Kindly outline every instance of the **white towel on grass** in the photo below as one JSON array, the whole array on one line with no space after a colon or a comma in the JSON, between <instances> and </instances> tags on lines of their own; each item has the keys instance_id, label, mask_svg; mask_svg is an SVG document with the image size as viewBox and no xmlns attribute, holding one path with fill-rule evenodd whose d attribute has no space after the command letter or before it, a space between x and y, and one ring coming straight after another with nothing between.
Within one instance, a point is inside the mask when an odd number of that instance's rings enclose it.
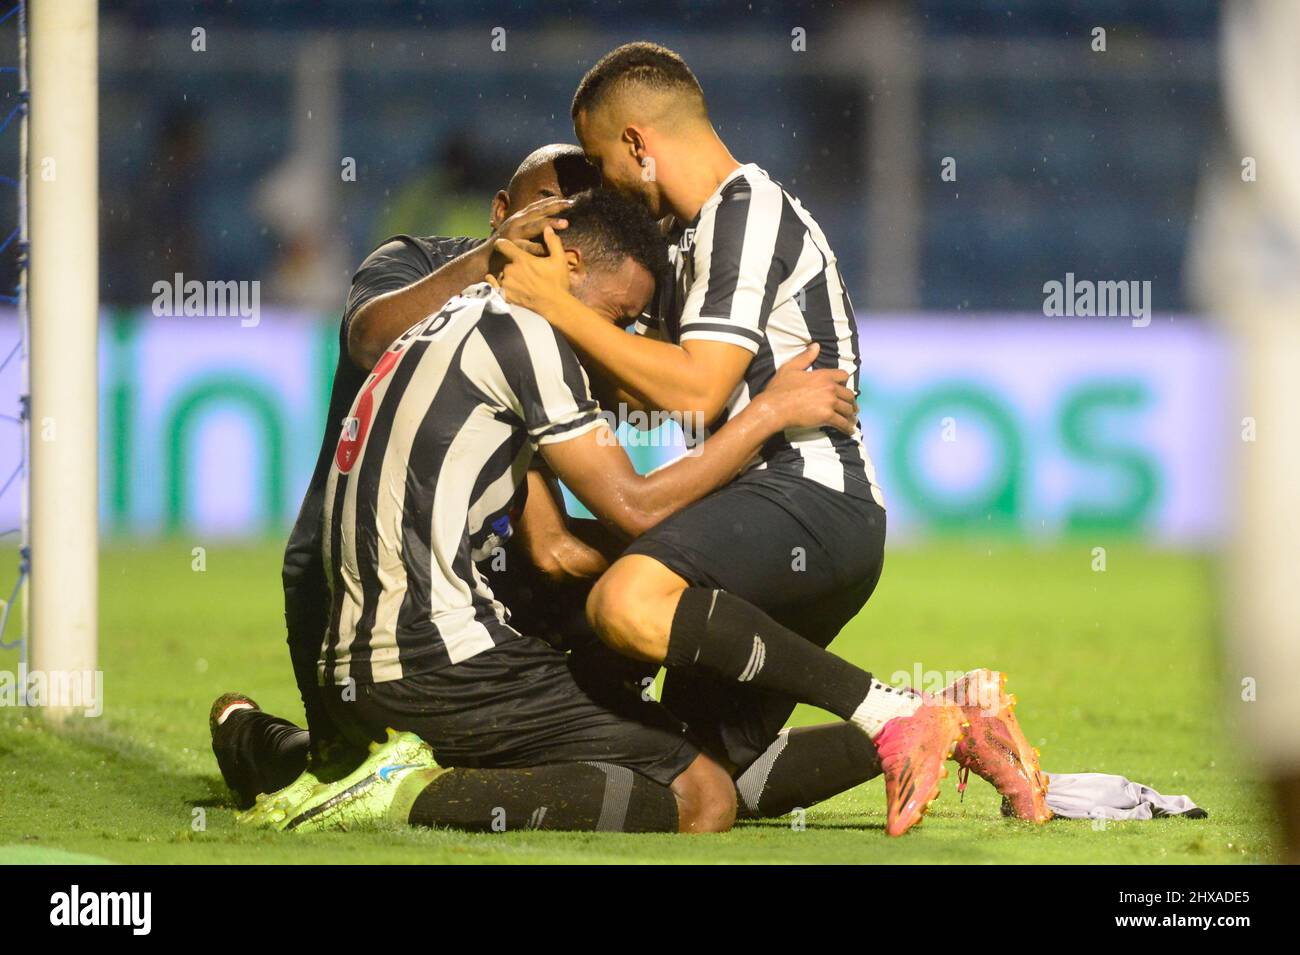
<instances>
[{"instance_id":1,"label":"white towel on grass","mask_svg":"<svg viewBox=\"0 0 1300 955\"><path fill-rule=\"evenodd\" d=\"M1122 776L1098 773L1083 773L1071 774L1049 773L1047 804L1057 817L1079 819L1143 820L1175 815L1190 818L1205 818L1208 814L1185 795L1166 796L1143 784L1133 782Z\"/></svg>"}]
</instances>

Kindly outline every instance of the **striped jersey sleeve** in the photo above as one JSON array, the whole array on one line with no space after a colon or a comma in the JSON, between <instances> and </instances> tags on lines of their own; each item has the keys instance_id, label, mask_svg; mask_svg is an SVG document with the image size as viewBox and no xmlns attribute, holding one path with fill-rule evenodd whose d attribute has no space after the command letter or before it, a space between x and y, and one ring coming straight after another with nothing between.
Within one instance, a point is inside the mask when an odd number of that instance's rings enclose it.
<instances>
[{"instance_id":1,"label":"striped jersey sleeve","mask_svg":"<svg viewBox=\"0 0 1300 955\"><path fill-rule=\"evenodd\" d=\"M755 354L761 349L774 298L769 283L777 250L777 236L782 214L783 194L779 186L766 180L755 182L741 175L726 185L712 214L702 220L690 243L694 276L684 299L679 326L681 341L706 340L738 345Z\"/></svg>"},{"instance_id":2,"label":"striped jersey sleeve","mask_svg":"<svg viewBox=\"0 0 1300 955\"><path fill-rule=\"evenodd\" d=\"M598 404L591 394L588 377L569 344L541 316L516 306L510 311L480 324L477 333L481 335L501 373L503 387L497 397L501 404L521 422L533 447L571 439L596 427L603 422Z\"/></svg>"}]
</instances>

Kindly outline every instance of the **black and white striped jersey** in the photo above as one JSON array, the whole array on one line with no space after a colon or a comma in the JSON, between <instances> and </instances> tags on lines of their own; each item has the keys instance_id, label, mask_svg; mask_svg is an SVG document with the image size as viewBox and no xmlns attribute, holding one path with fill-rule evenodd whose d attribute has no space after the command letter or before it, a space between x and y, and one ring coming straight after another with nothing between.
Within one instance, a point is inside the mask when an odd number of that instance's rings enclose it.
<instances>
[{"instance_id":1,"label":"black and white striped jersey","mask_svg":"<svg viewBox=\"0 0 1300 955\"><path fill-rule=\"evenodd\" d=\"M573 438L603 424L586 375L569 345L536 313L508 305L496 290L485 283L472 286L402 335L381 358L359 391L342 426L325 488L323 526L325 568L331 584L331 611L317 670L323 684L384 682L454 664L519 635L474 562L484 559L511 534L511 521L523 504L526 470L538 445Z\"/></svg>"},{"instance_id":2,"label":"black and white striped jersey","mask_svg":"<svg viewBox=\"0 0 1300 955\"><path fill-rule=\"evenodd\" d=\"M339 329L338 355L316 462L286 548L283 577L287 589L292 587L304 606L311 607L312 630L303 643L304 659L310 660L320 633L315 632L316 606L323 616L326 582L321 560L322 549L321 524L324 489L337 440L339 423L345 417L367 374L348 355L348 339L351 320L363 307L379 296L407 287L481 244L482 239L398 235L386 241L368 255L354 275Z\"/></svg>"},{"instance_id":3,"label":"black and white striped jersey","mask_svg":"<svg viewBox=\"0 0 1300 955\"><path fill-rule=\"evenodd\" d=\"M852 307L834 255L822 231L800 203L752 163L736 169L707 200L693 221L675 231L670 252L676 283L658 290L654 315L637 324L641 334L657 325L660 335L671 341L709 340L738 345L754 354L743 380L724 409L722 421L734 416L769 382L777 368L815 340L821 347L816 367L839 367L850 373L850 388L857 393L860 362L858 335ZM830 428L787 430L769 440L751 466L800 476L849 495L883 501L860 430L849 436Z\"/></svg>"}]
</instances>

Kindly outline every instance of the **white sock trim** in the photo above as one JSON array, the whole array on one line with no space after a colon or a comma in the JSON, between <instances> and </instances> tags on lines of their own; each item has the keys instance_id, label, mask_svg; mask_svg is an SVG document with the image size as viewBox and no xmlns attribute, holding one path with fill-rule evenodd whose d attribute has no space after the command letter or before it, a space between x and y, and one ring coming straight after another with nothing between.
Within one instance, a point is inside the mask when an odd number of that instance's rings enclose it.
<instances>
[{"instance_id":1,"label":"white sock trim","mask_svg":"<svg viewBox=\"0 0 1300 955\"><path fill-rule=\"evenodd\" d=\"M873 678L869 691L849 719L874 740L886 723L897 717L912 715L923 703L921 696L908 688L899 688L884 684Z\"/></svg>"}]
</instances>

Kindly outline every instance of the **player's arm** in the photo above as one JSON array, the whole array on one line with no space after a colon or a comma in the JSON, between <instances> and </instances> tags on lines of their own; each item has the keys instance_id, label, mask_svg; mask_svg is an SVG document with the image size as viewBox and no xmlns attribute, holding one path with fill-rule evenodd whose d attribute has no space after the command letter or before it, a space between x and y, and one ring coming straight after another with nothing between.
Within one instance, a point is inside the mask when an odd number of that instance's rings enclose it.
<instances>
[{"instance_id":1,"label":"player's arm","mask_svg":"<svg viewBox=\"0 0 1300 955\"><path fill-rule=\"evenodd\" d=\"M481 280L486 273L489 251L481 245L458 257L437 270L398 289L375 296L355 311L349 322L347 344L348 354L353 363L365 370L372 369L376 361L407 328L438 310L453 296L469 285Z\"/></svg>"},{"instance_id":2,"label":"player's arm","mask_svg":"<svg viewBox=\"0 0 1300 955\"><path fill-rule=\"evenodd\" d=\"M559 197L547 197L527 206L505 220L494 233L477 246L431 273L421 276L408 274L402 285L371 296L353 312L349 321L347 346L350 359L365 371L371 369L382 354L407 328L438 310L452 297L471 284L482 281L489 269L489 262L496 239L510 239L525 254L541 254L545 248L532 240L538 237L544 227L564 228L568 222L556 216L571 204L570 200Z\"/></svg>"},{"instance_id":3,"label":"player's arm","mask_svg":"<svg viewBox=\"0 0 1300 955\"><path fill-rule=\"evenodd\" d=\"M710 338L688 336L685 318L682 345L626 333L575 298L569 291L563 246L552 231L542 232L549 254L544 257L535 256L505 240L497 241L497 249L509 260L500 283L508 300L541 314L576 347L583 359L608 374L634 403L711 422L715 420L736 388L763 338L758 331L738 325Z\"/></svg>"},{"instance_id":4,"label":"player's arm","mask_svg":"<svg viewBox=\"0 0 1300 955\"><path fill-rule=\"evenodd\" d=\"M518 524L518 536L528 558L547 580L557 582L573 579L589 579L599 576L608 566L608 562L601 552L570 532L557 492L539 470L530 470L527 476L528 488L527 499Z\"/></svg>"},{"instance_id":5,"label":"player's arm","mask_svg":"<svg viewBox=\"0 0 1300 955\"><path fill-rule=\"evenodd\" d=\"M659 409L643 395L632 391L624 386L607 371L588 358L585 364L591 383L592 392L604 409L647 412Z\"/></svg>"},{"instance_id":6,"label":"player's arm","mask_svg":"<svg viewBox=\"0 0 1300 955\"><path fill-rule=\"evenodd\" d=\"M555 473L598 518L630 537L638 536L670 515L735 478L769 437L787 428L831 426L851 433L858 413L852 394L844 385L848 374L837 369L806 370L818 355L815 344L777 371L769 386L698 449L650 473L639 475L604 423L568 439L541 443L541 454Z\"/></svg>"}]
</instances>

